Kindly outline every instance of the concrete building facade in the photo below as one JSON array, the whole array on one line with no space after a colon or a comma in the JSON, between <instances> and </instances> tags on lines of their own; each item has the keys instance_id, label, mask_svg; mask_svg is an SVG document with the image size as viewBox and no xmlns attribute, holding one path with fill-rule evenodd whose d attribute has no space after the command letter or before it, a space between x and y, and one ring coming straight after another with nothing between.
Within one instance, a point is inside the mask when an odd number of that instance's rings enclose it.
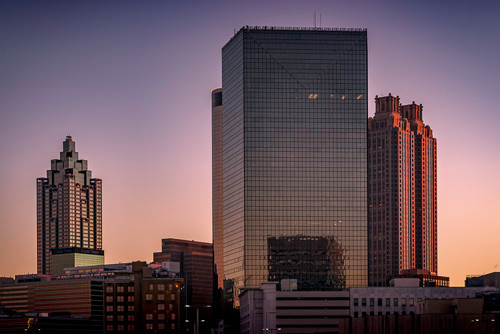
<instances>
[{"instance_id":1,"label":"concrete building facade","mask_svg":"<svg viewBox=\"0 0 500 334\"><path fill-rule=\"evenodd\" d=\"M337 333L339 325L339 319L349 318L349 291L299 291L295 290L277 291L278 282L263 282L261 287L247 287L243 289L240 298L241 333L251 334L266 333ZM281 282L280 286L289 285Z\"/></svg>"},{"instance_id":2,"label":"concrete building facade","mask_svg":"<svg viewBox=\"0 0 500 334\"><path fill-rule=\"evenodd\" d=\"M420 287L418 279L401 279L406 283L392 287L378 287L354 288L350 289L350 315L355 318L367 316L382 315L407 315L416 314L420 311L418 305L423 301L430 299L448 299L475 298L477 294L485 292L485 288L451 287L434 287L430 288Z\"/></svg>"}]
</instances>

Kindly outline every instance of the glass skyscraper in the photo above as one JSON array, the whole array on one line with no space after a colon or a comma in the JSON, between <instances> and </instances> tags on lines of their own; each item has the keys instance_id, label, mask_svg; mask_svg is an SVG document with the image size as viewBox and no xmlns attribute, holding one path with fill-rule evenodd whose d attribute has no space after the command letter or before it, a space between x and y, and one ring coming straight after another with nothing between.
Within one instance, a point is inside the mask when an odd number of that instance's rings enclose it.
<instances>
[{"instance_id":1,"label":"glass skyscraper","mask_svg":"<svg viewBox=\"0 0 500 334\"><path fill-rule=\"evenodd\" d=\"M278 281L285 278L298 279L298 290L341 290L353 286L367 285L367 85L367 33L365 29L242 27L222 49L222 221L222 242L223 272L217 275L222 276L227 298L236 297L243 286L258 286L264 281Z\"/></svg>"}]
</instances>

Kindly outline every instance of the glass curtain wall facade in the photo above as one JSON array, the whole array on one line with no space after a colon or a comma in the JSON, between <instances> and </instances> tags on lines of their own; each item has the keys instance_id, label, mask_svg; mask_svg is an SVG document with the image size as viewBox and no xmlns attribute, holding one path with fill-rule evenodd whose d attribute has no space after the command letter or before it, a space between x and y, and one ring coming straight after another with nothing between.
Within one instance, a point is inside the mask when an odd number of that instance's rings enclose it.
<instances>
[{"instance_id":1,"label":"glass curtain wall facade","mask_svg":"<svg viewBox=\"0 0 500 334\"><path fill-rule=\"evenodd\" d=\"M223 152L223 239L224 287L229 299L237 296L240 287L260 285L263 281L297 277L299 290L341 290L349 287L367 285L367 98L367 31L362 29L244 27L222 48L223 118L222 122ZM295 268L288 271L283 268Z\"/></svg>"}]
</instances>

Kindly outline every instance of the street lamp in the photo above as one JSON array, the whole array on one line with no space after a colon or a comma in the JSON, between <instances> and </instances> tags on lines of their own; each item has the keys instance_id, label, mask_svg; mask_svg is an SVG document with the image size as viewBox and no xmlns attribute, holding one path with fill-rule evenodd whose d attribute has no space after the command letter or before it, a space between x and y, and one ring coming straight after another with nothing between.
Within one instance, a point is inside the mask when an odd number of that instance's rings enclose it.
<instances>
[{"instance_id":1,"label":"street lamp","mask_svg":"<svg viewBox=\"0 0 500 334\"><path fill-rule=\"evenodd\" d=\"M202 308L209 308L212 306L210 305L185 305L186 308L192 308L196 309L196 321L195 334L199 334L200 331L199 330L200 321L199 316L199 309Z\"/></svg>"}]
</instances>

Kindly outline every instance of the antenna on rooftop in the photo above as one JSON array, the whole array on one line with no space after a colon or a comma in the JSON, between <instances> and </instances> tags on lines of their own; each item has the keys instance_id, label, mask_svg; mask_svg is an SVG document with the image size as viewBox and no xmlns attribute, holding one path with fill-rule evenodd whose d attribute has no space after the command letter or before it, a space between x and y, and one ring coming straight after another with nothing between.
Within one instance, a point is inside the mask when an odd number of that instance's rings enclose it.
<instances>
[{"instance_id":1,"label":"antenna on rooftop","mask_svg":"<svg viewBox=\"0 0 500 334\"><path fill-rule=\"evenodd\" d=\"M322 28L322 17L320 12L320 28Z\"/></svg>"},{"instance_id":2,"label":"antenna on rooftop","mask_svg":"<svg viewBox=\"0 0 500 334\"><path fill-rule=\"evenodd\" d=\"M314 12L313 21L313 25L315 29L316 27L316 12Z\"/></svg>"}]
</instances>

